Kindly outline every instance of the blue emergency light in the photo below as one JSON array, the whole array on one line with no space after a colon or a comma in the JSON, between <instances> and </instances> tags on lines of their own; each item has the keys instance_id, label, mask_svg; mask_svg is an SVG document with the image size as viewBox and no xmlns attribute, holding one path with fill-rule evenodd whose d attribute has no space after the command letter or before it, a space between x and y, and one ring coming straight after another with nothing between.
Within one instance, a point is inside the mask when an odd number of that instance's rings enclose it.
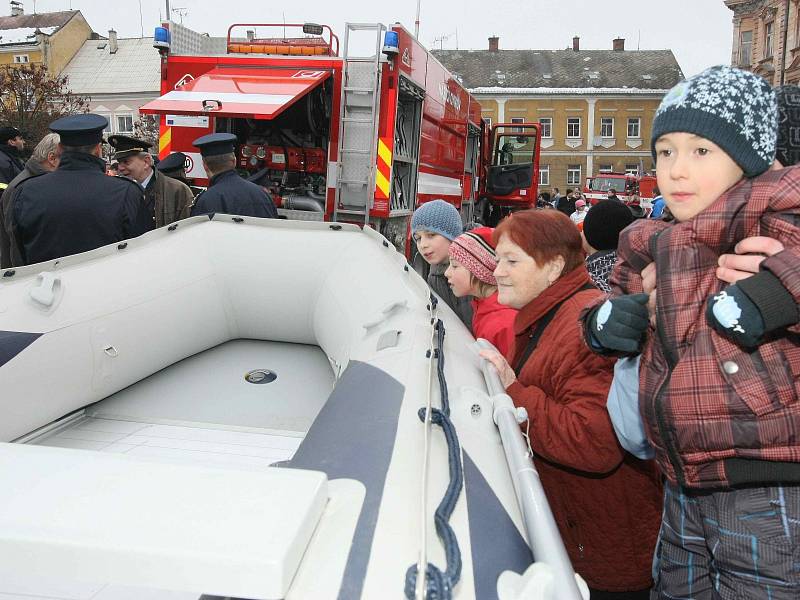
<instances>
[{"instance_id":1,"label":"blue emergency light","mask_svg":"<svg viewBox=\"0 0 800 600\"><path fill-rule=\"evenodd\" d=\"M394 31L387 31L385 34L383 47L382 52L387 55L387 57L391 58L399 53L399 40L398 33Z\"/></svg>"},{"instance_id":2,"label":"blue emergency light","mask_svg":"<svg viewBox=\"0 0 800 600\"><path fill-rule=\"evenodd\" d=\"M153 46L161 50L169 50L171 43L171 39L170 32L167 28L163 27L156 27L154 33Z\"/></svg>"}]
</instances>

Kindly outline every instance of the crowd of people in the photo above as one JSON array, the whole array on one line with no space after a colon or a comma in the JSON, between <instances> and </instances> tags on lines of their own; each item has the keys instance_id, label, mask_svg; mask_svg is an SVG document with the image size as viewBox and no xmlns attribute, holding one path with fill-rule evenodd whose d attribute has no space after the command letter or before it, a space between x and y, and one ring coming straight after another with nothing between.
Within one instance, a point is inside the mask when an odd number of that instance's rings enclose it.
<instances>
[{"instance_id":1,"label":"crowd of people","mask_svg":"<svg viewBox=\"0 0 800 600\"><path fill-rule=\"evenodd\" d=\"M185 155L176 152L156 167L150 151L152 143L120 134L109 137L118 176L108 177L106 161L102 157L103 131L109 124L105 117L93 113L60 118L49 125L51 132L39 142L24 166L20 157L25 145L23 132L13 127L0 128L0 190L2 194L0 220L0 267L5 268L36 263L86 251L134 237L188 217L216 212L275 219L277 211L269 194L261 187L243 179L236 174L235 135L222 133L206 135L194 141L202 156L203 166L210 179L206 192L189 185L185 171Z\"/></svg>"},{"instance_id":2,"label":"crowd of people","mask_svg":"<svg viewBox=\"0 0 800 600\"><path fill-rule=\"evenodd\" d=\"M411 228L423 257L431 266L430 284L472 330L498 348L481 352L496 368L510 398L527 409L530 450L574 569L587 581L593 599L679 598L683 599L752 598L790 599L800 596L800 192L800 88L788 85L773 91L760 77L731 67L714 67L677 85L664 98L654 118L651 145L659 187L650 219L623 204L613 191L589 210L579 192L554 196L554 210L528 210L510 214L493 231L483 228L462 232L459 211L442 200L423 205L414 214ZM442 291L442 273L450 287Z\"/></svg>"}]
</instances>

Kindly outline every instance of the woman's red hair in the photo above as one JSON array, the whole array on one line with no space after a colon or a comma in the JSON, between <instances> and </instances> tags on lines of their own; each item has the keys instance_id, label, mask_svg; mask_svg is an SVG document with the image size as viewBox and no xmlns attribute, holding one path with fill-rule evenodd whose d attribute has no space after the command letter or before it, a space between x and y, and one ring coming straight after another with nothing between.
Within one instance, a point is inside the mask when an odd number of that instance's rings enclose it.
<instances>
[{"instance_id":1,"label":"woman's red hair","mask_svg":"<svg viewBox=\"0 0 800 600\"><path fill-rule=\"evenodd\" d=\"M562 273L567 274L583 263L584 259L580 234L571 219L557 210L535 210L531 209L514 213L503 220L495 229L493 235L493 242L495 246L503 235L507 236L540 266L559 256L563 257L565 264Z\"/></svg>"}]
</instances>

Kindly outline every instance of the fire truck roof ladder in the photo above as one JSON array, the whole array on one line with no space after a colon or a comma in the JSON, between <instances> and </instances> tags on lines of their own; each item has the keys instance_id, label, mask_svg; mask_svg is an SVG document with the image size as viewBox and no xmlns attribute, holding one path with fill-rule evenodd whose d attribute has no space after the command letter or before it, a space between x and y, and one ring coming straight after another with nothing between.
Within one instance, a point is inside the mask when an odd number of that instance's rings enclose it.
<instances>
[{"instance_id":1,"label":"fire truck roof ladder","mask_svg":"<svg viewBox=\"0 0 800 600\"><path fill-rule=\"evenodd\" d=\"M374 200L377 152L378 116L380 99L381 53L386 26L379 24L362 24L346 23L343 51L343 80L339 128L338 171L333 218L363 216L365 226L369 222L369 213ZM358 31L375 32L375 55L363 56L352 56L351 51L351 33Z\"/></svg>"}]
</instances>

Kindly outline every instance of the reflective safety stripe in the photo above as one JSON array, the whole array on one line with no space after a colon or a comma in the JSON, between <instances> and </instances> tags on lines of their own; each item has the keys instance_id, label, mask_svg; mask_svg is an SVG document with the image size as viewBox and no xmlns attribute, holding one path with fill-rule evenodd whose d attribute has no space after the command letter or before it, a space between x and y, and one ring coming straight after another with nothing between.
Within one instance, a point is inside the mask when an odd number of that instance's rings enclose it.
<instances>
[{"instance_id":1,"label":"reflective safety stripe","mask_svg":"<svg viewBox=\"0 0 800 600\"><path fill-rule=\"evenodd\" d=\"M392 157L392 153L388 145L384 140L379 138L378 141L378 154L376 176L376 187L375 194L377 198L388 199L390 190L390 181Z\"/></svg>"},{"instance_id":2,"label":"reflective safety stripe","mask_svg":"<svg viewBox=\"0 0 800 600\"><path fill-rule=\"evenodd\" d=\"M3 190L7 188L8 186L8 184L4 183L0 183L0 190Z\"/></svg>"}]
</instances>

